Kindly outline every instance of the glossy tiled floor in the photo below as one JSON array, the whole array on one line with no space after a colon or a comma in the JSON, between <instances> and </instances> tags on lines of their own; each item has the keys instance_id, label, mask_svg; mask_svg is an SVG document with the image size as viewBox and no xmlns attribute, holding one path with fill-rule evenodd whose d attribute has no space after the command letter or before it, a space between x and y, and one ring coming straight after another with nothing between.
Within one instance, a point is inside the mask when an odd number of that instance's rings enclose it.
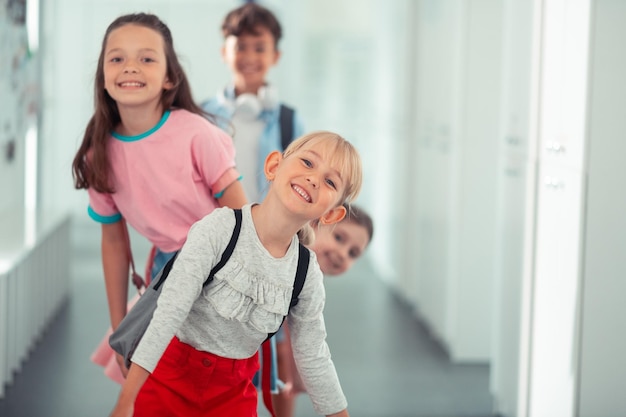
<instances>
[{"instance_id":1,"label":"glossy tiled floor","mask_svg":"<svg viewBox=\"0 0 626 417\"><path fill-rule=\"evenodd\" d=\"M327 280L326 320L333 357L350 404L349 409L352 417L486 417L491 415L491 400L488 392L489 372L487 365L456 365L449 363L446 356L406 307L374 276L366 258L344 277ZM74 222L73 290L70 299L50 325L0 403L0 417L91 417L108 415L118 391L118 386L106 378L98 367L90 363L89 355L104 333L108 320L99 256L99 228L92 223ZM298 402L298 417L314 416L309 399L302 395ZM135 256L139 264L145 257L147 245L134 236ZM259 416L266 416L265 410L260 406Z\"/></svg>"}]
</instances>

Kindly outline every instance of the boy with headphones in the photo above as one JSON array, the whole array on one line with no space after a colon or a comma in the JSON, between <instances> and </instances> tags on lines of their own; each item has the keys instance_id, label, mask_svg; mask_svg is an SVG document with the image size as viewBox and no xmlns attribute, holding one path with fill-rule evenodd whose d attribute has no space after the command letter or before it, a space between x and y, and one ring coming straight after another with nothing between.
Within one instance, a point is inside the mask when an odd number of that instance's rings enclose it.
<instances>
[{"instance_id":1,"label":"boy with headphones","mask_svg":"<svg viewBox=\"0 0 626 417\"><path fill-rule=\"evenodd\" d=\"M243 177L242 182L246 195L251 202L259 202L264 197L267 185L263 169L266 156L272 151L285 149L292 140L304 134L304 126L295 110L279 102L277 90L266 81L266 75L273 66L277 64L281 55L277 45L282 36L282 29L278 20L271 11L251 1L229 12L224 18L221 28L224 39L221 53L232 74L232 82L210 99L200 104L203 109L214 116L217 124L232 135L236 150L236 167ZM279 385L276 354L276 339L285 338L281 328L277 335L264 344L260 352L263 364L261 371L257 376L257 386L262 384L263 400L270 413L275 417L271 394L278 394Z\"/></svg>"},{"instance_id":2,"label":"boy with headphones","mask_svg":"<svg viewBox=\"0 0 626 417\"><path fill-rule=\"evenodd\" d=\"M251 202L259 202L264 195L266 184L263 172L264 159L273 150L282 150L290 141L304 133L303 125L296 112L279 101L276 89L267 83L266 76L270 69L277 64L281 54L277 47L282 34L281 25L273 13L267 9L255 3L248 3L231 11L226 15L221 28L225 40L220 53L232 72L232 83L222 90L214 97L202 103L203 109L216 116L217 122L222 128L233 133L233 138L236 149L236 165L243 178L242 182L246 195Z\"/></svg>"}]
</instances>

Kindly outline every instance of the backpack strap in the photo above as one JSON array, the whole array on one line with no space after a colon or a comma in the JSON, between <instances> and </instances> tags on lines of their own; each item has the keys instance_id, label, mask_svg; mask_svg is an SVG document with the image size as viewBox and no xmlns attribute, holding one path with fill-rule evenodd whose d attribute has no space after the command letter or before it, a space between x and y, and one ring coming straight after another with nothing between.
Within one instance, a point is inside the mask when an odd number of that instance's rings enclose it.
<instances>
[{"instance_id":1,"label":"backpack strap","mask_svg":"<svg viewBox=\"0 0 626 417\"><path fill-rule=\"evenodd\" d=\"M285 150L292 141L294 132L293 131L294 109L281 103L280 107L279 120L281 135L281 142L282 150Z\"/></svg>"},{"instance_id":2,"label":"backpack strap","mask_svg":"<svg viewBox=\"0 0 626 417\"><path fill-rule=\"evenodd\" d=\"M299 246L299 254L297 267L291 299L289 307L289 311L293 307L298 304L300 294L305 282L309 264L310 256L310 252L305 246L300 243ZM271 332L266 339L266 341L270 339L277 332ZM283 316L283 323L284 321L286 316Z\"/></svg>"},{"instance_id":3,"label":"backpack strap","mask_svg":"<svg viewBox=\"0 0 626 417\"><path fill-rule=\"evenodd\" d=\"M271 392L271 379L273 356L273 350L270 339L277 332L271 332L262 344L262 357L261 378L261 388L263 396L263 401L267 409L272 417L276 416L273 408ZM289 309L297 305L299 296L306 280L310 256L310 251L304 246L300 242L297 269ZM284 323L285 315L282 319Z\"/></svg>"},{"instance_id":4,"label":"backpack strap","mask_svg":"<svg viewBox=\"0 0 626 417\"><path fill-rule=\"evenodd\" d=\"M308 268L310 256L310 252L304 245L300 243L299 246L299 256L297 269L294 283L294 287L290 304L290 309L296 305L299 301L298 297L304 285Z\"/></svg>"},{"instance_id":5,"label":"backpack strap","mask_svg":"<svg viewBox=\"0 0 626 417\"><path fill-rule=\"evenodd\" d=\"M203 287L207 285L212 281L215 274L217 272L224 266L232 254L240 233L242 222L242 214L241 209L234 209L235 219L236 222L230 240L219 261L212 269L209 275L203 284ZM160 286L164 283L166 278L167 278L178 255L179 251L177 251L175 255L167 262L159 276L154 278L159 280L154 284L154 289L158 290Z\"/></svg>"},{"instance_id":6,"label":"backpack strap","mask_svg":"<svg viewBox=\"0 0 626 417\"><path fill-rule=\"evenodd\" d=\"M242 224L242 214L241 209L234 209L235 218L236 222L231 238L225 250L224 251L220 260L212 269L208 277L203 284L203 288L207 285L212 281L215 274L217 272L226 264L233 252L237 242L240 232Z\"/></svg>"}]
</instances>

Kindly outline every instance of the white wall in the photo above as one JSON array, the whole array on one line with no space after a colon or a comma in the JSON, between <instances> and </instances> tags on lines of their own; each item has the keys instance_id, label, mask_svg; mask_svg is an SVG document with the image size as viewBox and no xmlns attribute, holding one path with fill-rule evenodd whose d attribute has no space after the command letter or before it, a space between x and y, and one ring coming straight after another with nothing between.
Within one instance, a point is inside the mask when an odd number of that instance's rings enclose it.
<instances>
[{"instance_id":1,"label":"white wall","mask_svg":"<svg viewBox=\"0 0 626 417\"><path fill-rule=\"evenodd\" d=\"M597 416L616 417L626 415L626 397L624 393L623 377L626 372L626 334L623 330L626 307L624 302L626 261L624 250L626 246L626 198L623 193L626 176L626 165L623 160L626 153L626 121L623 110L626 106L626 85L623 71L626 66L626 51L616 39L625 39L626 2L603 0L595 2L592 24L592 40L589 101L591 106L589 117L587 204L586 215L583 281L584 292L582 303L580 338L580 380L578 398L578 416L583 417L593 417Z\"/></svg>"},{"instance_id":2,"label":"white wall","mask_svg":"<svg viewBox=\"0 0 626 417\"><path fill-rule=\"evenodd\" d=\"M411 116L415 121L415 133L412 139L414 154L403 155L407 169L403 174L408 178L406 191L410 198L406 218L414 217L400 236L409 235L404 264L406 277L400 277L402 289L435 337L439 339L454 361L488 361L490 357L491 314L495 225L496 179L501 60L502 12L500 2L492 0L459 1L455 0L421 0L412 17L417 26L415 41L415 70L411 77L417 87Z\"/></svg>"},{"instance_id":3,"label":"white wall","mask_svg":"<svg viewBox=\"0 0 626 417\"><path fill-rule=\"evenodd\" d=\"M0 11L0 163L0 191L2 195L0 202L0 214L5 216L14 212L21 213L24 207L24 174L26 154L25 139L27 128L35 122L36 96L36 61L29 53L27 30L26 25L21 22L16 22L7 12L7 6L3 2Z\"/></svg>"},{"instance_id":4,"label":"white wall","mask_svg":"<svg viewBox=\"0 0 626 417\"><path fill-rule=\"evenodd\" d=\"M524 274L529 269L525 265L525 231L533 226L527 226L526 219L533 216L535 158L531 156L534 147L530 142L535 140L532 126L534 115L533 93L535 87L533 16L537 6L526 0L505 0L503 4L504 10L503 15L504 19L501 111L499 141L498 187L496 206L496 237L494 263L494 302L492 316L492 360L490 370L490 383L496 404L494 409L505 416L517 416L520 369L520 346L522 322L522 313L525 296L524 289Z\"/></svg>"}]
</instances>

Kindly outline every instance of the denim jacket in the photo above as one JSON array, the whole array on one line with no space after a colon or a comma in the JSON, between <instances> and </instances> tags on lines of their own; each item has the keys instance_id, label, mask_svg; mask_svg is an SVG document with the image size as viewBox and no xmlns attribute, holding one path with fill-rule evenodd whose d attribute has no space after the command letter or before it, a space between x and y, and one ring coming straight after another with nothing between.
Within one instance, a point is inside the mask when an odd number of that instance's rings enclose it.
<instances>
[{"instance_id":1,"label":"denim jacket","mask_svg":"<svg viewBox=\"0 0 626 417\"><path fill-rule=\"evenodd\" d=\"M263 109L257 118L264 120L265 126L259 140L259 153L257 157L257 161L259 167L263 167L265 159L269 153L275 150L282 150L280 126L279 122L280 102L277 102L275 106L270 109ZM235 110L234 102L235 98L234 93L234 88L231 84L221 93L201 103L201 107L209 113L215 116L215 121L218 126L227 132L232 133L232 128L229 124ZM293 138L296 138L304 134L304 127L297 111L294 111L293 132ZM258 179L257 189L262 190L265 186L263 178Z\"/></svg>"}]
</instances>

